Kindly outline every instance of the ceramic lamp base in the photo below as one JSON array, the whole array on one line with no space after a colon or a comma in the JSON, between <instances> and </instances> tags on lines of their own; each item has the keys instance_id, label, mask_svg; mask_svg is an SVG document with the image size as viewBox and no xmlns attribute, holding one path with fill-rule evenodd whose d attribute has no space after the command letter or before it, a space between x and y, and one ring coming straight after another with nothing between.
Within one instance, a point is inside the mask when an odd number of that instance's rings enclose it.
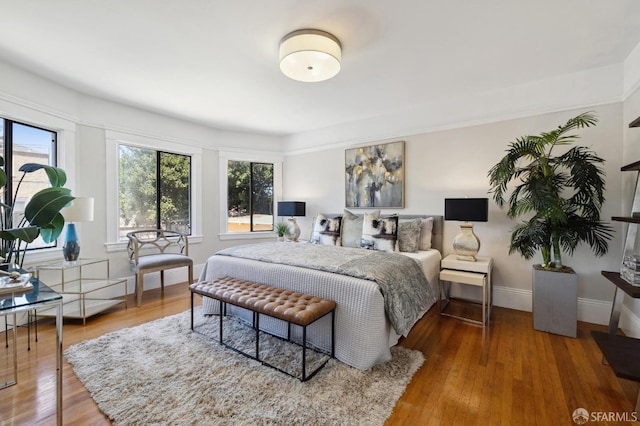
<instances>
[{"instance_id":1,"label":"ceramic lamp base","mask_svg":"<svg viewBox=\"0 0 640 426\"><path fill-rule=\"evenodd\" d=\"M287 220L292 223L289 227L286 234L287 238L291 241L297 242L300 235L301 231L294 217L292 217Z\"/></svg>"},{"instance_id":2,"label":"ceramic lamp base","mask_svg":"<svg viewBox=\"0 0 640 426\"><path fill-rule=\"evenodd\" d=\"M475 256L478 252L480 248L480 241L474 233L473 230L473 225L470 223L464 223L460 225L460 233L456 235L453 241L453 248L457 256L457 260L471 261L475 262L476 260Z\"/></svg>"}]
</instances>

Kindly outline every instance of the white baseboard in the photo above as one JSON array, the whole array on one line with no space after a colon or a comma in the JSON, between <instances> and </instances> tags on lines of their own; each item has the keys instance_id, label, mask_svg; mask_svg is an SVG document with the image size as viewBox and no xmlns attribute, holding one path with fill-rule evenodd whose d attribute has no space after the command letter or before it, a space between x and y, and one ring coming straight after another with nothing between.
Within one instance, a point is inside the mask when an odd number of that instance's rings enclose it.
<instances>
[{"instance_id":1,"label":"white baseboard","mask_svg":"<svg viewBox=\"0 0 640 426\"><path fill-rule=\"evenodd\" d=\"M621 313L620 323L620 327L628 337L640 338L640 318L631 311L628 307L623 305Z\"/></svg>"},{"instance_id":2,"label":"white baseboard","mask_svg":"<svg viewBox=\"0 0 640 426\"><path fill-rule=\"evenodd\" d=\"M515 289L506 287L495 286L493 289L494 295L494 305L506 308L532 312L532 290ZM612 302L583 298L578 298L578 320L581 321L595 324L608 325L612 306ZM629 336L640 338L640 318L630 309L624 304L621 311L620 328Z\"/></svg>"}]
</instances>

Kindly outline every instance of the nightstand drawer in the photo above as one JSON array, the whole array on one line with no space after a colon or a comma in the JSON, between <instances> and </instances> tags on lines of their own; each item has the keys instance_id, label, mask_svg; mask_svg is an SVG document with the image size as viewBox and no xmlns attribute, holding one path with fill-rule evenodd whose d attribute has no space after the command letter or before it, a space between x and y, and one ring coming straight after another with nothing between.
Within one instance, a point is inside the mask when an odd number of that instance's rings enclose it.
<instances>
[{"instance_id":1,"label":"nightstand drawer","mask_svg":"<svg viewBox=\"0 0 640 426\"><path fill-rule=\"evenodd\" d=\"M483 273L467 272L463 271L443 269L440 273L440 280L460 283L482 287L482 286L486 285L487 276Z\"/></svg>"}]
</instances>

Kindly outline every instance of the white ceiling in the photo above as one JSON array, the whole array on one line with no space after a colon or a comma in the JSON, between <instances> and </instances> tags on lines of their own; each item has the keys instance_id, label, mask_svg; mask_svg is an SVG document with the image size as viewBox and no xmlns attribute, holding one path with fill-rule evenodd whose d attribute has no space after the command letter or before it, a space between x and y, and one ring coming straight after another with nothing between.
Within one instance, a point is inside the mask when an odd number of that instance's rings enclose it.
<instances>
[{"instance_id":1,"label":"white ceiling","mask_svg":"<svg viewBox=\"0 0 640 426\"><path fill-rule=\"evenodd\" d=\"M172 0L55 0L0 0L0 59L84 93L220 128L279 135L293 135L361 120L390 116L441 100L451 99L622 63L640 40L640 0L450 0L446 1L426 0ZM343 47L342 71L334 79L318 83L301 83L286 78L279 70L277 59L280 39L290 31L310 27L327 31L339 38Z\"/></svg>"}]
</instances>

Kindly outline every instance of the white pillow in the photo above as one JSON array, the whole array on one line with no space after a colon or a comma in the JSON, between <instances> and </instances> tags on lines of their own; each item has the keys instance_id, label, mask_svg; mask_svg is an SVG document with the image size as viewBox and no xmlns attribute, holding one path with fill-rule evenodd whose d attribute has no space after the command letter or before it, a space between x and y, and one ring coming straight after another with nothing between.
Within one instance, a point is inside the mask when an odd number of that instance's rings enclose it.
<instances>
[{"instance_id":1,"label":"white pillow","mask_svg":"<svg viewBox=\"0 0 640 426\"><path fill-rule=\"evenodd\" d=\"M425 251L426 250L430 250L432 246L432 240L431 242L432 237L433 227L433 216L428 218L423 218L422 221L419 244L419 250Z\"/></svg>"}]
</instances>

